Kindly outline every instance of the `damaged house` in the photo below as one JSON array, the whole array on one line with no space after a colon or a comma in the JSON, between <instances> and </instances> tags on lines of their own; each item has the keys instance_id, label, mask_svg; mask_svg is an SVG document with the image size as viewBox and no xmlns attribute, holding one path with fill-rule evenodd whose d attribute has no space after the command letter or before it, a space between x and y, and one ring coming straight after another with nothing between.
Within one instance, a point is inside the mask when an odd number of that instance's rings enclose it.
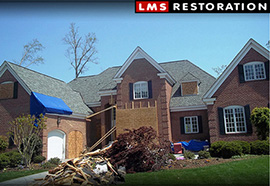
<instances>
[{"instance_id":1,"label":"damaged house","mask_svg":"<svg viewBox=\"0 0 270 186\"><path fill-rule=\"evenodd\" d=\"M222 74L216 79L212 76L188 60L159 63L138 46L121 66L109 68L97 75L80 77L73 80L67 84L62 81L14 64L9 62L4 62L0 68L0 135L6 135L8 128L8 122L22 114L36 114L44 113L48 118L46 122L48 128L43 131L43 156L48 158L55 157L63 159L76 157L86 146L90 147L110 130L116 127L116 131L110 134L103 143L104 145L111 141L126 128L132 129L142 126L151 126L157 131L160 141L188 141L192 139L213 141L224 140L243 140L250 141L258 139L248 117L254 107L269 107L269 51L251 38L235 57ZM89 115L94 117L86 119Z\"/></svg>"}]
</instances>

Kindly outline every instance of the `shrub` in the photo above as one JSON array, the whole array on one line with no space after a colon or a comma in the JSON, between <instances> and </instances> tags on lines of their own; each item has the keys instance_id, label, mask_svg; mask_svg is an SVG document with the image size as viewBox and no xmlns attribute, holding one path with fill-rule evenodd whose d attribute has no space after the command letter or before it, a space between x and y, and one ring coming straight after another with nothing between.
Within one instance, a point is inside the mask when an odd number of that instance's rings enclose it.
<instances>
[{"instance_id":1,"label":"shrub","mask_svg":"<svg viewBox=\"0 0 270 186\"><path fill-rule=\"evenodd\" d=\"M184 158L187 159L194 159L195 158L195 154L194 153L189 151L185 151L184 154Z\"/></svg>"},{"instance_id":2,"label":"shrub","mask_svg":"<svg viewBox=\"0 0 270 186\"><path fill-rule=\"evenodd\" d=\"M200 159L206 159L211 157L209 152L205 151L199 151L198 154Z\"/></svg>"},{"instance_id":3,"label":"shrub","mask_svg":"<svg viewBox=\"0 0 270 186\"><path fill-rule=\"evenodd\" d=\"M251 154L261 155L263 154L268 155L269 153L269 141L267 140L262 141L258 140L251 142Z\"/></svg>"},{"instance_id":4,"label":"shrub","mask_svg":"<svg viewBox=\"0 0 270 186\"><path fill-rule=\"evenodd\" d=\"M8 156L4 153L3 153L1 154L0 155L0 169L2 169L6 167L10 164L10 160Z\"/></svg>"},{"instance_id":5,"label":"shrub","mask_svg":"<svg viewBox=\"0 0 270 186\"><path fill-rule=\"evenodd\" d=\"M245 154L250 154L250 143L246 141L234 141L234 142L239 144L242 148L242 153Z\"/></svg>"},{"instance_id":6,"label":"shrub","mask_svg":"<svg viewBox=\"0 0 270 186\"><path fill-rule=\"evenodd\" d=\"M8 146L9 145L8 140L6 136L0 136L0 152L2 152L6 150Z\"/></svg>"},{"instance_id":7,"label":"shrub","mask_svg":"<svg viewBox=\"0 0 270 186\"><path fill-rule=\"evenodd\" d=\"M259 108L257 107L252 110L252 111L250 119L252 123L256 128L256 132L259 139L262 140L266 140L266 139L269 135L269 108L265 107Z\"/></svg>"},{"instance_id":8,"label":"shrub","mask_svg":"<svg viewBox=\"0 0 270 186\"><path fill-rule=\"evenodd\" d=\"M35 140L36 140L36 145L33 152L33 153L32 159L33 161L36 156L40 156L42 152L43 143L41 138L35 134L34 135L32 141Z\"/></svg>"},{"instance_id":9,"label":"shrub","mask_svg":"<svg viewBox=\"0 0 270 186\"><path fill-rule=\"evenodd\" d=\"M46 162L40 166L42 166L42 168L47 169L55 168L57 165L53 164L49 162Z\"/></svg>"},{"instance_id":10,"label":"shrub","mask_svg":"<svg viewBox=\"0 0 270 186\"><path fill-rule=\"evenodd\" d=\"M221 154L222 152L221 153L222 146L227 142L223 141L217 141L213 143L212 142L210 149L210 155L213 157L220 157L223 155Z\"/></svg>"},{"instance_id":11,"label":"shrub","mask_svg":"<svg viewBox=\"0 0 270 186\"><path fill-rule=\"evenodd\" d=\"M48 162L55 165L59 165L61 162L59 158L55 157L50 159L49 158Z\"/></svg>"},{"instance_id":12,"label":"shrub","mask_svg":"<svg viewBox=\"0 0 270 186\"><path fill-rule=\"evenodd\" d=\"M229 142L226 142L221 148L221 156L224 158L231 158L232 156L241 155L242 153L242 147L237 143L233 141Z\"/></svg>"},{"instance_id":13,"label":"shrub","mask_svg":"<svg viewBox=\"0 0 270 186\"><path fill-rule=\"evenodd\" d=\"M46 158L44 156L38 155L39 156L35 156L33 159L33 163L39 163L43 162Z\"/></svg>"},{"instance_id":14,"label":"shrub","mask_svg":"<svg viewBox=\"0 0 270 186\"><path fill-rule=\"evenodd\" d=\"M14 150L6 153L5 154L9 157L10 161L9 166L11 167L15 167L21 164L22 160L22 156L18 151Z\"/></svg>"},{"instance_id":15,"label":"shrub","mask_svg":"<svg viewBox=\"0 0 270 186\"><path fill-rule=\"evenodd\" d=\"M126 168L127 173L142 172L158 170L163 166L165 166L168 161L169 157L168 153L169 153L168 142L165 147L165 143L156 144L157 139L157 135L155 130L151 127L144 127L146 126L131 130L127 129L126 128L126 132L119 135L116 142L112 144L112 146L106 153L106 157L110 158L110 162L116 167L122 166Z\"/></svg>"}]
</instances>

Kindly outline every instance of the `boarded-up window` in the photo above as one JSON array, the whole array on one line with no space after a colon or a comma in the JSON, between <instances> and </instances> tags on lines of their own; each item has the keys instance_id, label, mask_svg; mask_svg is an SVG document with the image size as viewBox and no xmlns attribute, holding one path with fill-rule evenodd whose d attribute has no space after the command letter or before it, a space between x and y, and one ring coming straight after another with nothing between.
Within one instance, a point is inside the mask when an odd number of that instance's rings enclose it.
<instances>
[{"instance_id":1,"label":"boarded-up window","mask_svg":"<svg viewBox=\"0 0 270 186\"><path fill-rule=\"evenodd\" d=\"M198 93L198 85L197 81L192 81L194 82L183 82L181 86L182 90L181 93L182 91L182 96L189 95L197 95Z\"/></svg>"},{"instance_id":2,"label":"boarded-up window","mask_svg":"<svg viewBox=\"0 0 270 186\"><path fill-rule=\"evenodd\" d=\"M5 83L1 83L0 86L0 99L10 99L14 98L14 83L12 82L3 82Z\"/></svg>"}]
</instances>

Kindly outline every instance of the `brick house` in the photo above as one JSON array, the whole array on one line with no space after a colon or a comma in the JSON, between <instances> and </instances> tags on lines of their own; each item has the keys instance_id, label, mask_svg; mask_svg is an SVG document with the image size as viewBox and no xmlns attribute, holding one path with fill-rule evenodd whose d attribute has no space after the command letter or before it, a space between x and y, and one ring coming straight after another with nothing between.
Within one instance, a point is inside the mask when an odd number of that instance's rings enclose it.
<instances>
[{"instance_id":1,"label":"brick house","mask_svg":"<svg viewBox=\"0 0 270 186\"><path fill-rule=\"evenodd\" d=\"M187 60L159 63L155 61L152 57L138 46L121 66L109 68L97 75L80 77L73 80L67 84L61 81L5 61L0 68L0 134L5 134L8 122L22 113L31 113L31 97L34 93L41 94L51 99L55 98L57 103L62 101L73 113L65 114L58 111L52 112L45 111L47 118L47 128L43 133L43 155L48 158L56 154L64 159L74 157L86 146L91 146L101 137L115 125L117 129L103 144L107 143L113 139L126 128L137 128L141 126L151 126L157 131L160 141L188 141L192 139L216 141L221 140L256 140L256 135L249 121L249 116L252 109L257 106L269 106L269 51L260 45L251 38L228 66L221 76L217 79ZM112 106L117 104L117 109L110 109L91 118L91 121L85 119L87 115L101 111ZM56 149L61 149L61 152L52 152Z\"/></svg>"},{"instance_id":2,"label":"brick house","mask_svg":"<svg viewBox=\"0 0 270 186\"><path fill-rule=\"evenodd\" d=\"M251 141L257 139L254 128L253 129L249 119L251 111L256 107L269 107L269 51L252 39L251 38L240 51L204 96L203 99L207 106L208 112L208 121L210 138L211 142L222 140L244 140Z\"/></svg>"}]
</instances>

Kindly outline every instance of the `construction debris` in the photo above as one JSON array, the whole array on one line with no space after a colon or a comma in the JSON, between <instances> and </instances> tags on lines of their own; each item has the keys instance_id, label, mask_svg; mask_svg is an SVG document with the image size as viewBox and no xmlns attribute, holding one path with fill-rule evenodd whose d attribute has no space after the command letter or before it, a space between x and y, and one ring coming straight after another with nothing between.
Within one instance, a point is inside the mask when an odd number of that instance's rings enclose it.
<instances>
[{"instance_id":1,"label":"construction debris","mask_svg":"<svg viewBox=\"0 0 270 186\"><path fill-rule=\"evenodd\" d=\"M123 169L116 170L109 161L108 159L103 157L104 151L98 149L97 151L86 153L77 158L61 163L60 165L52 170L50 170L48 175L41 181L36 185L42 186L51 185L108 185L120 183L124 182L125 171L124 173Z\"/></svg>"}]
</instances>

